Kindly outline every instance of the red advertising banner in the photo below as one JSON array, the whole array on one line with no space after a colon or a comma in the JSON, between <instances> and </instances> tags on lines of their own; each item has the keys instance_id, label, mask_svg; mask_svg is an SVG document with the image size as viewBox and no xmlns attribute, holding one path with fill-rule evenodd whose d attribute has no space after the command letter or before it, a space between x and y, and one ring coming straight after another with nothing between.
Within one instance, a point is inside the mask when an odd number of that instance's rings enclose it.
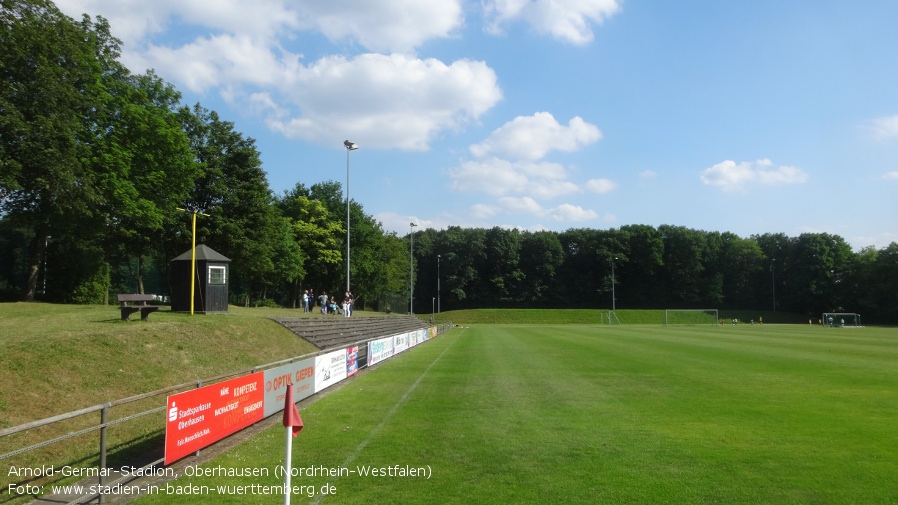
<instances>
[{"instance_id":1,"label":"red advertising banner","mask_svg":"<svg viewBox=\"0 0 898 505\"><path fill-rule=\"evenodd\" d=\"M358 346L353 346L346 349L347 356L347 374L346 372L347 377L352 376L356 374L358 370Z\"/></svg>"},{"instance_id":2,"label":"red advertising banner","mask_svg":"<svg viewBox=\"0 0 898 505\"><path fill-rule=\"evenodd\" d=\"M253 423L263 419L264 371L252 374L170 396L166 399L168 404L165 441L165 465L169 464L228 436Z\"/></svg>"}]
</instances>

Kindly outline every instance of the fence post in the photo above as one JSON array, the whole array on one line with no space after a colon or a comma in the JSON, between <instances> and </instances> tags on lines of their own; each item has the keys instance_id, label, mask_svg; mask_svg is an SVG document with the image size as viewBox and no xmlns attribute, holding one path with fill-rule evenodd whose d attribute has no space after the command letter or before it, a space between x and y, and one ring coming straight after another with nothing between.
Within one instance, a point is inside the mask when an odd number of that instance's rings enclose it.
<instances>
[{"instance_id":1,"label":"fence post","mask_svg":"<svg viewBox=\"0 0 898 505\"><path fill-rule=\"evenodd\" d=\"M107 465L107 425L106 427L108 411L112 404L107 402L102 406L100 424L101 424L100 435L100 460L99 464L100 470L98 480L100 487L102 487L104 480L104 470ZM98 500L101 505L104 501L104 496L101 488Z\"/></svg>"},{"instance_id":2,"label":"fence post","mask_svg":"<svg viewBox=\"0 0 898 505\"><path fill-rule=\"evenodd\" d=\"M201 388L203 383L202 379L198 379L196 382L196 389L197 389ZM200 449L199 449L195 452L194 456L196 457L199 457L200 453ZM248 294L247 296L247 301L248 299Z\"/></svg>"}]
</instances>

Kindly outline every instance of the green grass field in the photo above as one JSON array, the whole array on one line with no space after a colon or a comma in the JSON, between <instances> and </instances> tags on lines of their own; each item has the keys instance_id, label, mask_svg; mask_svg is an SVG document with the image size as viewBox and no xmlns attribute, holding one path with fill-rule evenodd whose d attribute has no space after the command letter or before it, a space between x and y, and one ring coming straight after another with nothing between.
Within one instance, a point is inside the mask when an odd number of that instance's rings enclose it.
<instances>
[{"instance_id":1,"label":"green grass field","mask_svg":"<svg viewBox=\"0 0 898 505\"><path fill-rule=\"evenodd\" d=\"M505 504L786 503L898 503L898 330L885 328L833 329L795 325L697 327L548 325L475 325L455 330L377 366L301 410L306 427L295 440L293 467L354 471L342 477L294 476L292 486L312 486L315 495L294 494L293 503ZM230 488L230 496L217 493L216 486L273 486L282 482L273 472L284 460L284 429L276 426L203 466L220 471L243 469L271 472L269 477L182 477L170 482L169 492L195 491L192 495L161 494L140 499L139 504L210 503L282 503L281 495L247 495L253 488ZM364 468L400 468L427 468L428 477L359 475ZM323 485L331 486L331 495L319 494Z\"/></svg>"}]
</instances>

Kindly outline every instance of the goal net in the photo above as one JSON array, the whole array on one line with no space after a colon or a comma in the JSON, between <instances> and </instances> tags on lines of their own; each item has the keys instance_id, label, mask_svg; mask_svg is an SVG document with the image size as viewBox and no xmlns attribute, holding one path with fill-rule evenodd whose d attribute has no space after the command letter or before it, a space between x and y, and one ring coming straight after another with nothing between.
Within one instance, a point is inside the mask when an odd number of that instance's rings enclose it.
<instances>
[{"instance_id":1,"label":"goal net","mask_svg":"<svg viewBox=\"0 0 898 505\"><path fill-rule=\"evenodd\" d=\"M664 312L664 325L675 325L679 324L686 325L696 325L703 324L718 325L718 309L666 309Z\"/></svg>"},{"instance_id":2,"label":"goal net","mask_svg":"<svg viewBox=\"0 0 898 505\"><path fill-rule=\"evenodd\" d=\"M602 314L602 324L615 325L621 325L621 323L614 311L608 311Z\"/></svg>"},{"instance_id":3,"label":"goal net","mask_svg":"<svg viewBox=\"0 0 898 505\"><path fill-rule=\"evenodd\" d=\"M860 314L854 313L823 313L822 321L824 326L831 327L857 327L861 326L861 318Z\"/></svg>"}]
</instances>

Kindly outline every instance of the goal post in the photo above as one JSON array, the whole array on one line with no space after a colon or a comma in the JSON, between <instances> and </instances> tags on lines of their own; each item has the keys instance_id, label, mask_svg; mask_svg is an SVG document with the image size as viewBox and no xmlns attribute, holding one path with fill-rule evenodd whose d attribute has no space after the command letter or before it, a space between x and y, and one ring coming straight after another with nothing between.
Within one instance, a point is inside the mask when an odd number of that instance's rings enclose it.
<instances>
[{"instance_id":1,"label":"goal post","mask_svg":"<svg viewBox=\"0 0 898 505\"><path fill-rule=\"evenodd\" d=\"M860 313L823 313L822 324L827 327L858 327L862 326Z\"/></svg>"},{"instance_id":2,"label":"goal post","mask_svg":"<svg viewBox=\"0 0 898 505\"><path fill-rule=\"evenodd\" d=\"M719 321L718 316L718 309L665 309L664 314L664 326L677 324L688 325L695 325L704 324L717 325Z\"/></svg>"},{"instance_id":3,"label":"goal post","mask_svg":"<svg viewBox=\"0 0 898 505\"><path fill-rule=\"evenodd\" d=\"M621 325L621 323L614 311L608 311L603 313L602 314L602 324L615 325Z\"/></svg>"}]
</instances>

